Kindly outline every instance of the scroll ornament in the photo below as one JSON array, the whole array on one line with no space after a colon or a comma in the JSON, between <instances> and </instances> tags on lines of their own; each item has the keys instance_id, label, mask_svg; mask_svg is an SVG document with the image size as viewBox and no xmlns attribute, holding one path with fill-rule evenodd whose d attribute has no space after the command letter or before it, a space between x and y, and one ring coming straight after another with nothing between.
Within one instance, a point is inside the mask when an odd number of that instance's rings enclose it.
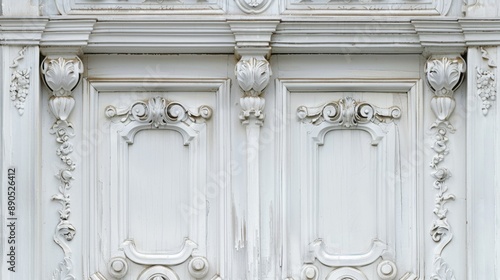
<instances>
[{"instance_id":1,"label":"scroll ornament","mask_svg":"<svg viewBox=\"0 0 500 280\"><path fill-rule=\"evenodd\" d=\"M107 106L105 110L105 113L108 118L112 118L116 116L123 116L120 122L125 122L128 120L151 124L156 128L157 128L168 123L175 123L182 122L191 123L196 122L197 118L209 119L212 114L212 109L204 104L195 111L188 109L183 105L177 102L170 101L164 98L158 96L144 101L140 100L135 102L128 107L122 108L117 108L111 105Z\"/></svg>"},{"instance_id":2,"label":"scroll ornament","mask_svg":"<svg viewBox=\"0 0 500 280\"><path fill-rule=\"evenodd\" d=\"M242 111L239 118L243 121L247 120L252 115L258 119L263 121L264 117L263 110L265 106L265 100L262 96L264 90L269 83L272 72L268 61L263 58L259 59L252 57L248 59L242 59L236 64L235 72L239 86L244 91L244 95L240 99L240 104Z\"/></svg>"},{"instance_id":3,"label":"scroll ornament","mask_svg":"<svg viewBox=\"0 0 500 280\"><path fill-rule=\"evenodd\" d=\"M56 141L59 145L56 153L63 165L56 176L59 181L58 193L51 198L61 204L59 212L59 221L53 238L56 244L63 250L64 258L59 264L52 276L52 280L71 280L76 279L72 270L72 251L68 242L71 241L76 233L76 229L70 220L71 206L70 196L69 192L72 186L73 175L76 165L74 161L71 157L73 150L73 145L70 140L74 135L74 131L73 124L67 120L71 113L75 103L72 92L80 80L83 69L81 60L77 57L69 58L60 57L55 59L47 58L42 62L41 71L44 81L49 89L53 92L49 100L49 106L50 110L56 119L50 130L51 134L55 135Z\"/></svg>"},{"instance_id":4,"label":"scroll ornament","mask_svg":"<svg viewBox=\"0 0 500 280\"><path fill-rule=\"evenodd\" d=\"M449 193L446 181L451 176L451 172L446 168L441 165L449 151L448 144L448 131L452 133L456 130L449 121L449 119L455 107L455 101L453 97L454 91L459 87L464 75L466 68L465 62L461 57L451 58L446 57L436 58L431 57L426 64L425 70L428 82L430 87L435 94L431 101L431 107L437 118L430 129L435 129L434 142L431 148L435 153L429 166L434 170L431 174L434 179L433 187L437 190L435 201L435 207L433 211L435 219L430 232L433 241L437 243L434 252L434 272L431 276L431 280L455 280L454 272L443 258L442 253L444 249L453 239L453 234L452 229L447 219L448 210L446 203L455 199L454 195Z\"/></svg>"},{"instance_id":5,"label":"scroll ornament","mask_svg":"<svg viewBox=\"0 0 500 280\"><path fill-rule=\"evenodd\" d=\"M401 117L401 110L399 107L393 106L389 108L380 108L366 102L357 101L351 97L347 97L336 101L327 103L319 107L312 107L300 106L297 110L297 115L301 120L305 119L309 119L311 123L316 125L321 123L324 121L348 128L369 122L380 123L390 119L396 119Z\"/></svg>"}]
</instances>

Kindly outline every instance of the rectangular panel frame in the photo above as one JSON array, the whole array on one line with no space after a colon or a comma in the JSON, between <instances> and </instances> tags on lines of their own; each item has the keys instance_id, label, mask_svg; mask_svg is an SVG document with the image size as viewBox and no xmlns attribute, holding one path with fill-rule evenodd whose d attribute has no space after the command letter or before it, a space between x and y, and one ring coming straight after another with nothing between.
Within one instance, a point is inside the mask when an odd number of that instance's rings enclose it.
<instances>
[{"instance_id":1,"label":"rectangular panel frame","mask_svg":"<svg viewBox=\"0 0 500 280\"><path fill-rule=\"evenodd\" d=\"M295 121L295 112L290 108L290 95L296 92L313 91L320 92L369 92L406 93L408 97L409 140L409 179L411 191L414 195L411 199L411 205L407 206L411 214L412 219L410 224L415 226L411 234L410 254L412 258L411 262L414 274L423 279L424 275L424 230L423 202L424 194L423 189L418 186L423 186L423 151L421 147L423 131L423 109L422 98L418 96L423 94L422 79L392 79L388 78L374 79L289 79L282 79L276 80L276 112L282 114L276 124L278 131L278 138L276 150L276 156L283 164L276 167L278 176L276 185L280 186L280 235L281 243L280 248L281 254L281 275L283 279L297 274L304 263L289 263L294 260L289 255L288 243L290 230L288 224L290 223L287 210L290 206L288 186L291 169L289 156L291 151L290 140L292 136L290 132L290 122ZM300 244L305 246L309 244ZM304 254L301 259L305 258Z\"/></svg>"}]
</instances>

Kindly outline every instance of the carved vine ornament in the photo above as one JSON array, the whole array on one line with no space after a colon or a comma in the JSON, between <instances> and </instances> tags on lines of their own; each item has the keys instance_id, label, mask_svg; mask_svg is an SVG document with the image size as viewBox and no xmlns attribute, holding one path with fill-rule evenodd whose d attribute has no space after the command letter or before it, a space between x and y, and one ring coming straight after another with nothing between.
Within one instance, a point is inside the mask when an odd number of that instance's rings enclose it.
<instances>
[{"instance_id":1,"label":"carved vine ornament","mask_svg":"<svg viewBox=\"0 0 500 280\"><path fill-rule=\"evenodd\" d=\"M27 48L26 46L19 51L19 56L15 58L9 68L15 69L12 73L11 75L10 88L10 98L13 102L15 107L18 111L19 115L24 115L25 102L27 97L29 93L30 83L30 74L31 70L30 68L22 69L17 69L20 60L24 59Z\"/></svg>"},{"instance_id":2,"label":"carved vine ornament","mask_svg":"<svg viewBox=\"0 0 500 280\"><path fill-rule=\"evenodd\" d=\"M431 277L432 280L455 280L454 272L443 258L442 253L445 247L452 241L453 235L452 229L447 219L448 210L445 203L455 199L455 195L448 193L447 179L451 176L451 172L446 168L441 165L449 151L447 132L453 133L455 129L449 121L449 119L455 107L455 101L453 97L453 93L460 85L463 79L466 68L465 61L460 57L451 58L445 57L432 57L426 62L425 71L429 85L433 92L434 96L431 101L431 107L437 118L430 128L436 131L434 138L434 142L431 147L435 154L429 166L433 169L432 175L435 180L433 186L437 191L434 210L435 220L430 231L433 241L437 243L434 252L434 272Z\"/></svg>"},{"instance_id":3,"label":"carved vine ornament","mask_svg":"<svg viewBox=\"0 0 500 280\"><path fill-rule=\"evenodd\" d=\"M481 99L482 103L481 108L483 115L486 116L492 104L496 99L496 95L497 91L496 86L496 76L494 73L493 69L496 68L496 64L485 49L481 47L482 58L487 61L487 70L476 66L476 76L477 96Z\"/></svg>"},{"instance_id":4,"label":"carved vine ornament","mask_svg":"<svg viewBox=\"0 0 500 280\"><path fill-rule=\"evenodd\" d=\"M70 221L71 206L70 195L71 183L73 179L73 172L77 165L71 157L73 150L73 145L70 140L74 135L73 124L67 120L74 107L75 101L72 95L72 91L76 86L80 79L80 75L83 71L83 66L81 61L78 57L68 58L59 57L55 59L51 58L47 58L42 62L41 69L44 81L49 89L53 92L49 100L49 106L50 110L56 119L50 130L51 134L55 135L56 141L59 145L56 152L63 165L56 176L59 180L58 193L52 196L53 200L58 201L61 205L59 212L59 221L53 238L56 244L60 246L64 253L64 257L55 270L52 276L52 280L71 280L76 279L73 273L72 252L68 242L72 240L77 230Z\"/></svg>"}]
</instances>

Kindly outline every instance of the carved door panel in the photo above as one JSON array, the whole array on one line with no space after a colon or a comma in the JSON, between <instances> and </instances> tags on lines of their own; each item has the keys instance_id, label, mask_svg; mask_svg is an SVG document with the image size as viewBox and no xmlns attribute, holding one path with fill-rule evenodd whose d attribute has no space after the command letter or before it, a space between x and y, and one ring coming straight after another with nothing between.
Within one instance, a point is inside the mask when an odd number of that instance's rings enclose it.
<instances>
[{"instance_id":1,"label":"carved door panel","mask_svg":"<svg viewBox=\"0 0 500 280\"><path fill-rule=\"evenodd\" d=\"M218 205L224 205L223 196L217 194L221 189L216 185L214 173L225 168L221 143L225 143L221 127L228 118L220 108L227 107L229 80L160 80L148 81L146 76L145 80L86 80L86 87L88 91L83 118L88 120L88 131L98 131L97 144L90 156L88 202L88 218L91 222L85 233L88 244L91 270L90 279L215 279L220 270L221 234L219 224L223 216Z\"/></svg>"},{"instance_id":2,"label":"carved door panel","mask_svg":"<svg viewBox=\"0 0 500 280\"><path fill-rule=\"evenodd\" d=\"M284 220L287 231L297 234L284 234L288 266L300 269L301 279L316 279L320 274L327 279L394 279L396 275L400 277L419 265L411 260L416 251L417 233L412 225L415 207L412 193L417 190L407 174L401 174L401 161L405 158L410 140L408 120L408 100L415 97L404 93L354 92L333 92L338 85L325 83L319 85L312 82L309 87L296 92L296 84L284 82L284 104L291 104L284 110L295 110L297 118L291 121L288 129L291 136L287 144L296 152L290 153L290 163L286 169L288 186L283 193L284 209L288 218ZM323 88L321 92L310 92L319 86ZM298 219L301 223L293 223L291 219ZM403 249L402 244L409 245Z\"/></svg>"}]
</instances>

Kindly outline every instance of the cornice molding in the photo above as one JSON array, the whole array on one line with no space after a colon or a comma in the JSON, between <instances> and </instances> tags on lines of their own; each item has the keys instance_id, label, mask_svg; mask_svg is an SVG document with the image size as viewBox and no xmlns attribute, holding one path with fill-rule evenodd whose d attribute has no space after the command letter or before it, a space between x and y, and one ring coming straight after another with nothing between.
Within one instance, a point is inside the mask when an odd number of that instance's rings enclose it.
<instances>
[{"instance_id":1,"label":"cornice molding","mask_svg":"<svg viewBox=\"0 0 500 280\"><path fill-rule=\"evenodd\" d=\"M255 16L250 16L243 18L233 18L221 16L210 17L202 16L194 20L179 16L168 19L153 17L148 18L139 16L107 18L102 16L98 18L55 17L51 18L0 18L1 40L2 45L40 45L44 50L62 48L80 49L85 53L201 53L228 54L243 48L271 48L274 53L336 53L340 54L363 53L462 53L469 46L500 46L500 18L449 18L437 17L415 18L343 17L335 18L282 16L278 18L266 18Z\"/></svg>"},{"instance_id":2,"label":"cornice molding","mask_svg":"<svg viewBox=\"0 0 500 280\"><path fill-rule=\"evenodd\" d=\"M18 18L2 17L0 20L0 41L2 45L25 45L30 46L35 45L39 45L43 33L44 33L46 24L48 23L48 18L39 17L35 18Z\"/></svg>"}]
</instances>

